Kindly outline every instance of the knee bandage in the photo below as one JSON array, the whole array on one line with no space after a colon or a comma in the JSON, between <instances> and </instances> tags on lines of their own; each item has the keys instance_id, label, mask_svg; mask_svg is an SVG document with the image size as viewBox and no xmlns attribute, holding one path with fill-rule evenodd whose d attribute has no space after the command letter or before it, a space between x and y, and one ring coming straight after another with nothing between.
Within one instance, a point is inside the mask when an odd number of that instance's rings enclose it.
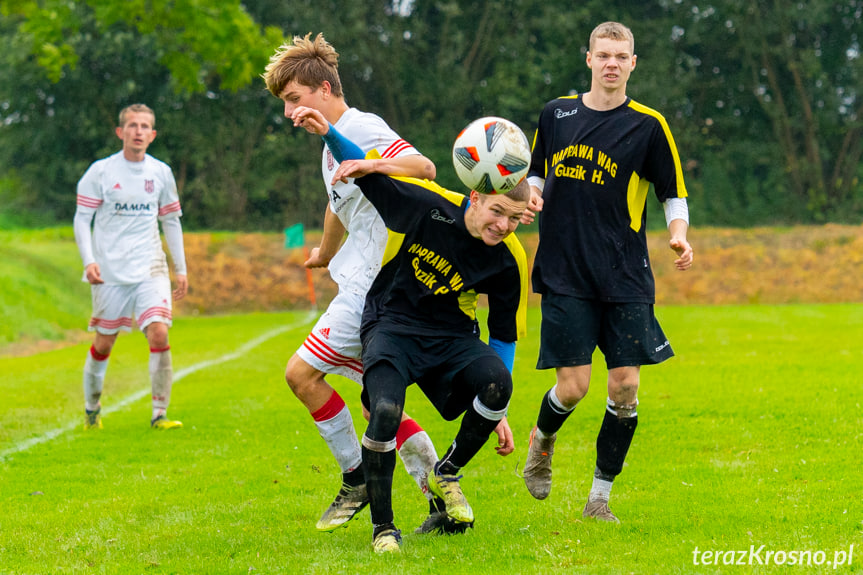
<instances>
[{"instance_id":1,"label":"knee bandage","mask_svg":"<svg viewBox=\"0 0 863 575\"><path fill-rule=\"evenodd\" d=\"M366 435L363 435L362 440L362 446L369 450L380 453L387 453L396 449L396 439L394 438L389 441L377 441L370 438Z\"/></svg>"},{"instance_id":2,"label":"knee bandage","mask_svg":"<svg viewBox=\"0 0 863 575\"><path fill-rule=\"evenodd\" d=\"M636 399L633 403L627 404L614 402L611 398L607 398L607 411L621 419L632 418L637 416L637 410L638 402Z\"/></svg>"},{"instance_id":3,"label":"knee bandage","mask_svg":"<svg viewBox=\"0 0 863 575\"><path fill-rule=\"evenodd\" d=\"M509 402L507 404L502 410L493 410L484 405L479 399L479 397L475 397L472 405L477 414L488 420L495 421L500 421L507 413Z\"/></svg>"}]
</instances>

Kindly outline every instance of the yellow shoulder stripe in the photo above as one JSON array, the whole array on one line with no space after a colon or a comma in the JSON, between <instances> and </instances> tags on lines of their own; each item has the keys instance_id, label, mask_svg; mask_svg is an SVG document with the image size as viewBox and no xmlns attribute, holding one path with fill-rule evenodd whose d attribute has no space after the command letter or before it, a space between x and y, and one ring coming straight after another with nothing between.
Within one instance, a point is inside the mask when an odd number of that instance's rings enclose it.
<instances>
[{"instance_id":1,"label":"yellow shoulder stripe","mask_svg":"<svg viewBox=\"0 0 863 575\"><path fill-rule=\"evenodd\" d=\"M508 247L514 258L517 264L520 278L520 295L518 308L516 316L516 334L518 339L525 337L527 332L527 313L528 289L528 281L529 275L526 255L523 246L514 233L508 236L504 240L504 244Z\"/></svg>"},{"instance_id":2,"label":"yellow shoulder stripe","mask_svg":"<svg viewBox=\"0 0 863 575\"><path fill-rule=\"evenodd\" d=\"M656 118L660 123L670 147L674 162L678 196L676 197L684 198L688 196L685 186L681 164L676 144L666 120L659 112L630 99L629 107L639 112Z\"/></svg>"}]
</instances>

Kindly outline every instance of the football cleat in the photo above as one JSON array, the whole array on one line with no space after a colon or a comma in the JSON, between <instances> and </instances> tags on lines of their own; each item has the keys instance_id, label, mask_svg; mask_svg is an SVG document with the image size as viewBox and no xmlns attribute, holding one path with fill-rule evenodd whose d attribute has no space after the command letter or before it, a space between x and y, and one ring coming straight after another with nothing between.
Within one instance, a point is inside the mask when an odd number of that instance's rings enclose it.
<instances>
[{"instance_id":1,"label":"football cleat","mask_svg":"<svg viewBox=\"0 0 863 575\"><path fill-rule=\"evenodd\" d=\"M416 534L428 534L432 533L441 535L458 534L462 534L466 532L468 528L473 528L474 523L458 522L453 519L444 511L436 511L431 513L415 531Z\"/></svg>"},{"instance_id":2,"label":"football cleat","mask_svg":"<svg viewBox=\"0 0 863 575\"><path fill-rule=\"evenodd\" d=\"M400 552L401 534L399 530L395 529L385 529L374 537L373 546L375 553L396 553Z\"/></svg>"},{"instance_id":3,"label":"football cleat","mask_svg":"<svg viewBox=\"0 0 863 575\"><path fill-rule=\"evenodd\" d=\"M556 434L540 439L535 436L538 428L534 427L531 433L528 453L523 471L523 478L528 490L533 497L542 500L550 494L552 474L551 464Z\"/></svg>"},{"instance_id":4,"label":"football cleat","mask_svg":"<svg viewBox=\"0 0 863 575\"><path fill-rule=\"evenodd\" d=\"M317 530L324 532L331 532L340 527L346 526L349 521L364 508L368 505L369 499L365 484L353 487L344 483L335 499L326 510L316 525Z\"/></svg>"},{"instance_id":5,"label":"football cleat","mask_svg":"<svg viewBox=\"0 0 863 575\"><path fill-rule=\"evenodd\" d=\"M600 521L620 523L619 519L610 511L608 504L608 500L600 499L589 499L583 511L583 517L588 518L594 518Z\"/></svg>"},{"instance_id":6,"label":"football cleat","mask_svg":"<svg viewBox=\"0 0 863 575\"><path fill-rule=\"evenodd\" d=\"M454 521L465 523L473 523L474 519L473 512L462 491L459 484L459 480L462 476L438 474L436 466L434 471L428 475L429 489L434 495L443 500L445 504L445 511Z\"/></svg>"},{"instance_id":7,"label":"football cleat","mask_svg":"<svg viewBox=\"0 0 863 575\"><path fill-rule=\"evenodd\" d=\"M85 410L85 417L84 430L95 429L102 429L103 427L100 412L100 408L97 408L95 411Z\"/></svg>"},{"instance_id":8,"label":"football cleat","mask_svg":"<svg viewBox=\"0 0 863 575\"><path fill-rule=\"evenodd\" d=\"M165 430L181 428L183 425L181 421L169 420L164 414L158 416L151 421L151 428L159 430Z\"/></svg>"}]
</instances>

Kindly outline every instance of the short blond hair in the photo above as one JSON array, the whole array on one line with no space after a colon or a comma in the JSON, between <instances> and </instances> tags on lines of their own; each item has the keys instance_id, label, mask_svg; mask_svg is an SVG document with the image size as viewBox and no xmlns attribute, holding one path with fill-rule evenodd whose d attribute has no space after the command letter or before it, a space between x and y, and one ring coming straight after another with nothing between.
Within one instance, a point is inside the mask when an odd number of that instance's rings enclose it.
<instances>
[{"instance_id":1,"label":"short blond hair","mask_svg":"<svg viewBox=\"0 0 863 575\"><path fill-rule=\"evenodd\" d=\"M518 202L527 202L530 198L530 188L526 178L523 178L513 189L502 195L504 195L511 200Z\"/></svg>"},{"instance_id":2,"label":"short blond hair","mask_svg":"<svg viewBox=\"0 0 863 575\"><path fill-rule=\"evenodd\" d=\"M128 116L131 113L146 113L152 116L152 127L155 128L155 114L153 110L146 105L138 103L130 105L122 109L119 114L119 127L124 127Z\"/></svg>"},{"instance_id":3,"label":"short blond hair","mask_svg":"<svg viewBox=\"0 0 863 575\"><path fill-rule=\"evenodd\" d=\"M630 29L621 23L610 21L596 26L592 32L589 39L589 50L593 51L596 39L609 39L619 41L628 41L630 45L630 52L634 55L634 36Z\"/></svg>"},{"instance_id":4,"label":"short blond hair","mask_svg":"<svg viewBox=\"0 0 863 575\"><path fill-rule=\"evenodd\" d=\"M338 71L338 52L325 40L321 32L311 41L311 32L304 37L294 36L292 42L281 45L271 57L263 75L268 90L276 97L280 97L286 85L293 81L316 90L325 81L329 82L333 96L342 97L342 88Z\"/></svg>"}]
</instances>

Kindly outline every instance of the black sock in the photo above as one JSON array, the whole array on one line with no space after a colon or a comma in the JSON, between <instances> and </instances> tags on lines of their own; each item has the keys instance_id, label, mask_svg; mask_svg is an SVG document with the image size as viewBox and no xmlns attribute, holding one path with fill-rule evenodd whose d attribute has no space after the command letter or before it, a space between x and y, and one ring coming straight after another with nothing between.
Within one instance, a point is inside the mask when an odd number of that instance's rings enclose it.
<instances>
[{"instance_id":1,"label":"black sock","mask_svg":"<svg viewBox=\"0 0 863 575\"><path fill-rule=\"evenodd\" d=\"M389 529L396 530L394 523L390 522L385 524L379 525L375 524L373 527L373 539L375 538L382 532Z\"/></svg>"},{"instance_id":2,"label":"black sock","mask_svg":"<svg viewBox=\"0 0 863 575\"><path fill-rule=\"evenodd\" d=\"M394 449L383 453L369 450L363 445L362 454L365 472L366 487L370 502L371 519L373 525L385 525L393 522L392 498L392 487L393 473L396 461L396 453Z\"/></svg>"},{"instance_id":3,"label":"black sock","mask_svg":"<svg viewBox=\"0 0 863 575\"><path fill-rule=\"evenodd\" d=\"M435 496L433 496L429 503L430 507L430 514L437 512L445 512L446 508L445 504L443 500Z\"/></svg>"},{"instance_id":4,"label":"black sock","mask_svg":"<svg viewBox=\"0 0 863 575\"><path fill-rule=\"evenodd\" d=\"M452 444L438 465L436 465L434 470L436 474L449 475L456 475L460 469L460 467L455 466L452 462L447 459L450 455L453 450L455 444Z\"/></svg>"},{"instance_id":5,"label":"black sock","mask_svg":"<svg viewBox=\"0 0 863 575\"><path fill-rule=\"evenodd\" d=\"M364 468L361 462L354 470L347 472L343 472L343 483L351 487L356 487L365 483Z\"/></svg>"},{"instance_id":6,"label":"black sock","mask_svg":"<svg viewBox=\"0 0 863 575\"><path fill-rule=\"evenodd\" d=\"M625 418L620 418L606 410L602 424L596 441L597 457L596 461L597 477L611 482L621 471L637 425L637 416Z\"/></svg>"},{"instance_id":7,"label":"black sock","mask_svg":"<svg viewBox=\"0 0 863 575\"><path fill-rule=\"evenodd\" d=\"M472 406L465 411L460 428L452 445L442 459L442 463L438 471L447 474L455 474L460 468L465 466L479 451L487 441L490 435L499 423L498 421L487 419L476 412ZM448 471L454 467L454 471Z\"/></svg>"},{"instance_id":8,"label":"black sock","mask_svg":"<svg viewBox=\"0 0 863 575\"><path fill-rule=\"evenodd\" d=\"M560 413L559 408L557 408L550 403L550 395L553 390L549 390L545 395L542 400L537 421L537 426L541 431L547 435L555 434L562 426L573 410L568 411L564 413Z\"/></svg>"}]
</instances>

